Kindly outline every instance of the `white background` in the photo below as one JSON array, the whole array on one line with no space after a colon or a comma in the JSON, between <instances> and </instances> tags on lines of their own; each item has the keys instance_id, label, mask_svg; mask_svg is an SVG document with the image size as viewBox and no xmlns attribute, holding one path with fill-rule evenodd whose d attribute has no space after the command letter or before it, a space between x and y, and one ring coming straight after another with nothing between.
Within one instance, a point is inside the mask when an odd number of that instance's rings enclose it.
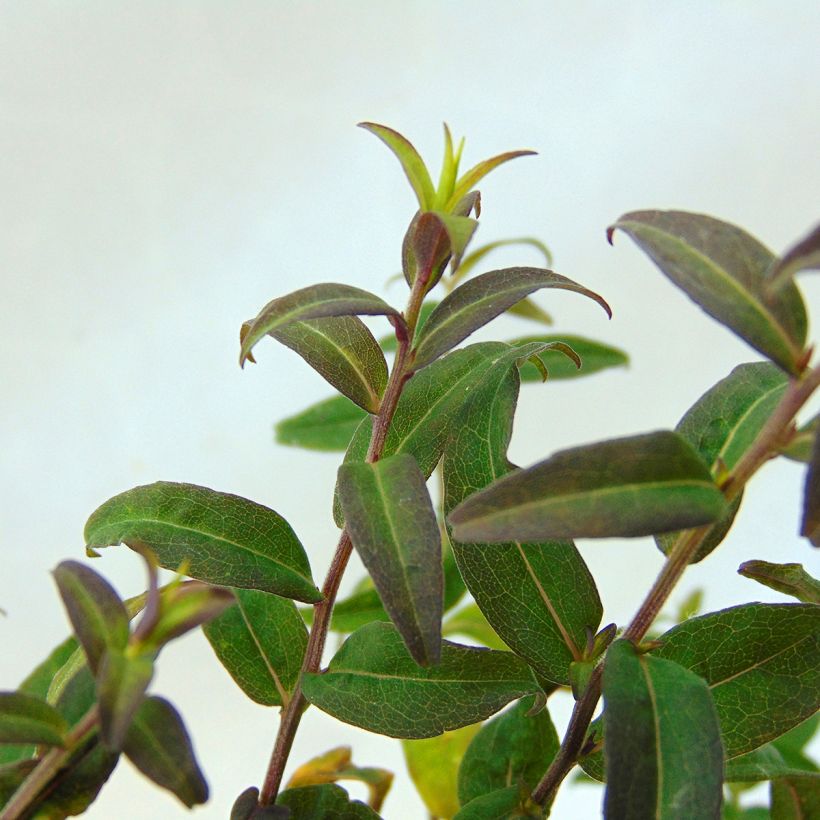
<instances>
[{"instance_id":1,"label":"white background","mask_svg":"<svg viewBox=\"0 0 820 820\"><path fill-rule=\"evenodd\" d=\"M272 297L317 281L345 281L403 302L402 288L383 285L399 266L399 242L415 203L398 166L381 143L353 125L364 118L390 124L409 136L438 173L442 120L467 138L467 164L511 148L532 147L540 154L503 167L483 183L482 241L525 233L541 236L555 251L557 270L606 295L615 310L611 323L594 304L568 293L538 297L563 331L587 334L628 349L632 366L581 381L524 389L511 457L529 464L566 445L672 425L702 391L755 353L711 321L668 283L623 235L609 248L603 229L625 210L665 206L707 212L743 226L780 252L818 219L820 107L818 97L820 15L815 2L484 2L97 2L0 2L0 224L2 432L0 618L0 687L13 688L67 631L49 571L64 557L83 559L82 526L89 512L117 491L159 479L193 482L246 496L274 507L291 522L306 546L317 578L322 578L337 534L328 514L337 457L274 446L271 423L330 394L320 377L272 340L259 345L257 367L237 368L238 326ZM179 702L213 791L197 818L225 817L236 793L262 779L277 720L275 713L247 702L196 634L164 654L153 690ZM687 573L676 599L703 585L709 610L749 600L786 600L734 574L747 557L813 562L809 547L797 537L802 470L787 462L770 464L750 489L739 521L720 551ZM351 742L359 763L392 767L398 779L384 809L387 819L425 816L408 781L398 743L351 729L310 710L293 751L296 764L338 743ZM605 599L605 621L625 622L661 564L656 547L648 539L580 544ZM123 761L89 816L99 818L174 818L183 812L173 798L149 786ZM95 565L127 596L143 589L142 567L134 555L112 549ZM560 820L597 816L600 790L566 787L552 815ZM484 336L499 338L534 329L504 318ZM524 251L496 257L498 265L538 262ZM818 281L803 278L808 306L820 307ZM566 719L566 700L554 711L559 725Z\"/></svg>"}]
</instances>

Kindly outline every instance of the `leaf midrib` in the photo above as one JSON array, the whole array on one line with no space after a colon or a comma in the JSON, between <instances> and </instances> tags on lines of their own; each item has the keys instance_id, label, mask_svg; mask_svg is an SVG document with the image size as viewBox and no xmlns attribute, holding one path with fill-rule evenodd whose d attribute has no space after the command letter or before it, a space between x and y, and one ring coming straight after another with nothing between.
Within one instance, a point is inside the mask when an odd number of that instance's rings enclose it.
<instances>
[{"instance_id":1,"label":"leaf midrib","mask_svg":"<svg viewBox=\"0 0 820 820\"><path fill-rule=\"evenodd\" d=\"M283 710L288 704L290 698L274 668L260 642L245 611L243 604L238 595L235 601L243 621L272 679L281 699Z\"/></svg>"},{"instance_id":2,"label":"leaf midrib","mask_svg":"<svg viewBox=\"0 0 820 820\"><path fill-rule=\"evenodd\" d=\"M663 781L664 777L661 744L661 735L657 702L657 698L651 678L649 674L647 660L639 655L638 662L644 677L651 706L655 739L655 750L657 781L656 786L655 815L656 820L662 820L663 812Z\"/></svg>"}]
</instances>

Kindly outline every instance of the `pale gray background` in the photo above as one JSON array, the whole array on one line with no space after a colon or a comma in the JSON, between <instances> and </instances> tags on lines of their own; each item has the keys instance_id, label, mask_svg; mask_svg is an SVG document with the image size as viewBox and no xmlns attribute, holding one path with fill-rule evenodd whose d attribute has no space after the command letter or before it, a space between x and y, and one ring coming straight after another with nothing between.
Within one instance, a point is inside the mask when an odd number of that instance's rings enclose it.
<instances>
[{"instance_id":1,"label":"pale gray background","mask_svg":"<svg viewBox=\"0 0 820 820\"><path fill-rule=\"evenodd\" d=\"M673 207L708 212L740 224L780 251L818 219L819 54L817 2L447 2L97 2L0 2L0 273L2 277L2 538L0 687L13 687L67 630L48 570L65 557L83 558L81 525L99 502L131 486L160 479L195 482L269 503L290 520L307 547L317 578L322 578L337 533L327 516L337 457L274 447L270 424L329 394L321 379L284 348L260 343L257 368L237 368L237 327L274 295L317 281L349 281L402 302L401 288L383 286L399 265L398 242L415 205L397 164L379 142L353 125L362 118L388 123L406 133L438 170L443 119L467 139L468 164L508 148L533 147L541 153L498 170L485 184L481 241L524 233L542 236L556 252L556 269L607 295L616 313L611 323L588 301L566 294L540 296L562 330L595 336L631 351L632 367L576 383L525 389L511 456L527 464L565 445L672 425L701 392L754 353L699 312L622 236L611 249L604 240L605 225L630 208ZM243 699L197 634L164 654L153 690L180 701L214 796L197 817L224 817L236 793L261 779L277 721L276 715ZM703 584L708 608L782 598L734 574L744 558L813 561L798 535L800 468L786 462L771 464L747 494L746 510L720 552L688 572L677 598ZM386 818L422 818L422 806L409 785L397 742L353 730L312 711L306 717L291 760L297 762L341 742L353 742L357 762L392 767L398 779L385 807ZM651 540L581 544L599 583L608 619L624 623L661 563ZM173 818L183 810L122 762L90 817ZM143 589L141 563L126 550L112 550L96 565L127 595ZM552 816L564 820L597 816L600 791L582 787L564 790ZM505 319L488 332L495 337L530 329ZM803 279L807 301L820 308L818 281ZM495 258L499 265L537 262L524 252ZM567 699L554 710L559 724L566 720Z\"/></svg>"}]
</instances>

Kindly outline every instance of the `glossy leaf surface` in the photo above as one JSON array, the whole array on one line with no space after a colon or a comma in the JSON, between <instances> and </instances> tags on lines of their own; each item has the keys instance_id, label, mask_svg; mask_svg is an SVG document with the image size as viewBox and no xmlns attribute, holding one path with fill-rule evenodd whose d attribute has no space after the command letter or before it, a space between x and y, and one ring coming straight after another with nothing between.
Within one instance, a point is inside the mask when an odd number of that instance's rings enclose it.
<instances>
[{"instance_id":1,"label":"glossy leaf surface","mask_svg":"<svg viewBox=\"0 0 820 820\"><path fill-rule=\"evenodd\" d=\"M221 615L203 626L203 631L219 660L245 694L257 703L270 706L286 704L296 684L307 644L307 628L292 601L262 591L235 589L236 603Z\"/></svg>"},{"instance_id":2,"label":"glossy leaf surface","mask_svg":"<svg viewBox=\"0 0 820 820\"><path fill-rule=\"evenodd\" d=\"M522 267L488 272L468 281L446 296L431 314L418 338L414 350L413 368L420 370L457 345L475 331L531 293L542 288L556 288L577 292L595 300L611 315L608 305L600 296L567 278L548 270Z\"/></svg>"},{"instance_id":3,"label":"glossy leaf surface","mask_svg":"<svg viewBox=\"0 0 820 820\"><path fill-rule=\"evenodd\" d=\"M476 540L470 544L453 540L453 550L464 581L489 622L506 644L550 680L567 683L570 663L581 656L588 630L595 631L601 619L602 609L594 582L580 554L571 541L512 541L489 545ZM443 463L445 509L448 513L470 495L509 472L511 467L506 457L519 387L515 354L510 352L495 363L476 384L460 415L460 423L448 442Z\"/></svg>"},{"instance_id":4,"label":"glossy leaf surface","mask_svg":"<svg viewBox=\"0 0 820 820\"><path fill-rule=\"evenodd\" d=\"M542 334L516 338L508 343L516 346L538 342L548 344L559 342L566 344L582 359L580 368L569 358L556 349L547 349L538 355L548 370L548 382L585 377L609 368L625 366L630 362L627 354L618 348L572 334L549 335ZM527 362L521 366L520 374L522 382L542 382L542 375L532 363Z\"/></svg>"},{"instance_id":5,"label":"glossy leaf surface","mask_svg":"<svg viewBox=\"0 0 820 820\"><path fill-rule=\"evenodd\" d=\"M257 342L265 336L296 322L331 317L361 315L377 315L398 316L399 312L375 295L362 289L348 285L335 283L322 283L305 287L269 302L247 326L241 341L240 364L244 364Z\"/></svg>"},{"instance_id":6,"label":"glossy leaf surface","mask_svg":"<svg viewBox=\"0 0 820 820\"><path fill-rule=\"evenodd\" d=\"M147 777L156 784L172 793L188 808L206 802L208 798L208 786L195 758L189 735L178 712L168 701L158 697L149 697L142 702L128 730L124 743L123 750L132 763Z\"/></svg>"},{"instance_id":7,"label":"glossy leaf surface","mask_svg":"<svg viewBox=\"0 0 820 820\"><path fill-rule=\"evenodd\" d=\"M320 601L321 595L313 583L304 549L288 523L273 510L238 496L219 492L195 485L158 482L132 489L112 498L95 511L86 524L85 535L87 547L91 550L120 543L145 545L152 550L161 566L175 571L185 563L188 575L209 583L246 588L256 588L309 603Z\"/></svg>"},{"instance_id":8,"label":"glossy leaf surface","mask_svg":"<svg viewBox=\"0 0 820 820\"><path fill-rule=\"evenodd\" d=\"M706 466L685 440L670 431L659 432L611 440L561 451L537 465L508 475L461 503L449 516L454 538L462 542L496 542L514 539L529 540L551 538L597 537L631 537L702 525L716 520L725 510L725 503Z\"/></svg>"},{"instance_id":9,"label":"glossy leaf surface","mask_svg":"<svg viewBox=\"0 0 820 820\"><path fill-rule=\"evenodd\" d=\"M525 663L512 654L462 646L444 641L440 664L423 668L413 661L396 630L388 624L373 623L359 630L348 638L323 674L304 675L303 691L309 701L340 720L385 735L404 738L432 737L442 732L480 721L497 711L507 702L538 690L538 686Z\"/></svg>"},{"instance_id":10,"label":"glossy leaf surface","mask_svg":"<svg viewBox=\"0 0 820 820\"><path fill-rule=\"evenodd\" d=\"M807 318L802 298L793 283L786 284L774 295L768 293L764 276L774 261L774 255L754 238L739 228L708 216L678 211L638 211L624 214L609 230L609 238L617 228L627 233L654 262L666 276L712 317L732 330L754 348L790 373L796 373L806 337Z\"/></svg>"},{"instance_id":11,"label":"glossy leaf surface","mask_svg":"<svg viewBox=\"0 0 820 820\"><path fill-rule=\"evenodd\" d=\"M661 645L652 655L673 661L689 669L707 682L717 709L727 759L750 751L779 736L809 717L820 707L820 607L800 604L749 604L734 607L688 620L660 637Z\"/></svg>"},{"instance_id":12,"label":"glossy leaf surface","mask_svg":"<svg viewBox=\"0 0 820 820\"><path fill-rule=\"evenodd\" d=\"M389 615L401 634L410 653L417 663L424 665L437 662L440 655L443 580L441 550L441 537L425 479L413 457L407 454L396 454L372 463L344 464L339 470L339 495L349 535L371 577Z\"/></svg>"},{"instance_id":13,"label":"glossy leaf surface","mask_svg":"<svg viewBox=\"0 0 820 820\"><path fill-rule=\"evenodd\" d=\"M778 260L772 266L768 272L768 279L771 286L777 288L786 283L796 274L805 270L820 270L820 225L818 225L801 240L793 246Z\"/></svg>"},{"instance_id":14,"label":"glossy leaf surface","mask_svg":"<svg viewBox=\"0 0 820 820\"><path fill-rule=\"evenodd\" d=\"M470 744L459 769L458 782L459 800L463 806L478 797L511 786L517 786L523 791L532 791L544 774L559 748L558 734L546 709L530 714L535 702L534 698L526 698L486 723Z\"/></svg>"},{"instance_id":15,"label":"glossy leaf surface","mask_svg":"<svg viewBox=\"0 0 820 820\"><path fill-rule=\"evenodd\" d=\"M276 441L280 444L314 450L332 452L344 452L348 446L354 433L367 414L345 396L334 396L311 406L293 416L278 422L275 426Z\"/></svg>"},{"instance_id":16,"label":"glossy leaf surface","mask_svg":"<svg viewBox=\"0 0 820 820\"><path fill-rule=\"evenodd\" d=\"M603 675L606 774L605 817L656 820L663 818L719 818L722 799L723 754L717 715L706 683L696 675L673 662L639 654L630 642L618 639L608 650Z\"/></svg>"},{"instance_id":17,"label":"glossy leaf surface","mask_svg":"<svg viewBox=\"0 0 820 820\"><path fill-rule=\"evenodd\" d=\"M387 382L387 366L382 351L371 332L357 316L337 316L292 323L271 332L272 336L296 352L342 394L366 411L376 414Z\"/></svg>"},{"instance_id":18,"label":"glossy leaf surface","mask_svg":"<svg viewBox=\"0 0 820 820\"><path fill-rule=\"evenodd\" d=\"M820 604L820 582L807 573L801 564L794 563L782 564L776 564L761 560L751 560L743 563L738 569L738 573L777 591L790 595L805 603L814 604Z\"/></svg>"},{"instance_id":19,"label":"glossy leaf surface","mask_svg":"<svg viewBox=\"0 0 820 820\"><path fill-rule=\"evenodd\" d=\"M21 744L31 743L55 746L63 746L68 726L64 718L55 708L39 698L19 692L0 692L0 744Z\"/></svg>"},{"instance_id":20,"label":"glossy leaf surface","mask_svg":"<svg viewBox=\"0 0 820 820\"><path fill-rule=\"evenodd\" d=\"M111 585L92 569L75 561L64 561L54 571L55 580L75 633L83 647L93 673L97 672L103 655L109 648L118 651L125 649L129 636L129 619L123 603Z\"/></svg>"},{"instance_id":21,"label":"glossy leaf surface","mask_svg":"<svg viewBox=\"0 0 820 820\"><path fill-rule=\"evenodd\" d=\"M480 724L473 724L430 738L401 741L410 777L432 817L451 818L458 812L460 805L458 797L457 781L459 766L467 748L481 727Z\"/></svg>"},{"instance_id":22,"label":"glossy leaf surface","mask_svg":"<svg viewBox=\"0 0 820 820\"><path fill-rule=\"evenodd\" d=\"M378 820L379 815L361 801L351 799L344 789L334 784L325 784L289 789L285 791L278 797L276 805L286 807L290 810L289 820L315 820L319 818L333 818L333 820Z\"/></svg>"},{"instance_id":23,"label":"glossy leaf surface","mask_svg":"<svg viewBox=\"0 0 820 820\"><path fill-rule=\"evenodd\" d=\"M686 413L676 427L676 431L691 444L704 460L714 477L733 469L753 444L785 392L788 381L783 371L766 361L739 365L733 371L704 394ZM742 500L738 497L719 521L715 523L693 558L693 563L701 560L719 545L730 529ZM668 555L680 534L670 533L655 537L660 550Z\"/></svg>"}]
</instances>

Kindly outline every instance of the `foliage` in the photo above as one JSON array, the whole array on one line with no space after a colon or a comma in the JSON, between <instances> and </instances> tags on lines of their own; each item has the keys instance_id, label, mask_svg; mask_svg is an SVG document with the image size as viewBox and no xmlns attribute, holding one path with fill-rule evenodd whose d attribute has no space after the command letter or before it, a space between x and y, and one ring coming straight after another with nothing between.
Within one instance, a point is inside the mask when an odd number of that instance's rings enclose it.
<instances>
[{"instance_id":1,"label":"foliage","mask_svg":"<svg viewBox=\"0 0 820 820\"><path fill-rule=\"evenodd\" d=\"M818 229L778 257L744 230L711 217L679 211L636 211L620 217L608 231L627 234L692 301L766 359L741 364L694 402L676 427L561 450L521 470L506 456L521 385L579 378L627 363L626 353L576 333L531 333L503 342L470 342L470 336L503 312L547 326L554 321L532 294L566 289L612 312L603 297L552 269L521 266L477 272L500 247L532 248L553 264L542 241L529 237L472 245L482 204L475 186L501 163L533 152L509 151L461 171L462 148L445 125L444 161L437 185L412 144L390 127L362 123L395 154L419 202L401 245L401 268L410 293L403 310L360 288L338 283L313 284L272 300L240 328L240 364L253 361L257 346L268 336L293 349L338 392L277 425L277 439L292 446L343 453L332 513L342 533L321 589L295 530L277 512L248 499L189 484L160 482L116 494L90 516L85 531L88 556L122 543L144 558L150 579L146 594L124 603L106 580L85 564L66 560L53 572L73 633L14 691L0 693L0 798L3 818L71 816L89 806L123 754L147 777L189 807L205 802L209 791L178 709L149 691L159 653L175 638L201 626L218 660L249 699L283 711L266 780L243 791L233 805L232 818L377 818L394 776L381 768L354 764L350 748L320 749L282 787L285 765L303 711L311 705L347 723L402 740L412 779L433 815L444 818L545 817L562 781L576 764L605 785L606 818L755 817L767 809L742 807L740 797L749 784L770 782L772 817L810 817L819 810L820 775L804 749L815 731L820 700L820 585L800 564L747 560L738 572L798 600L781 604L750 603L692 617L700 601L688 601L680 624L646 639L686 566L718 549L740 509L745 485L768 460L782 455L807 464L801 533L816 547L820 542L820 440L816 418L798 427L795 418L820 383L807 335L808 317L794 274L818 266ZM667 561L629 624L601 626L603 608L596 584L573 539L653 536ZM569 686L577 703L562 741L549 715L549 696ZM351 596L336 604L336 590L354 549L368 571ZM329 630L346 638L324 669L320 662ZM339 781L366 783L370 805L351 799ZM388 321L393 333L378 340L360 316ZM172 584L158 588L157 566L179 573ZM427 487L435 472L442 490L435 500ZM603 716L591 720L602 696Z\"/></svg>"}]
</instances>

